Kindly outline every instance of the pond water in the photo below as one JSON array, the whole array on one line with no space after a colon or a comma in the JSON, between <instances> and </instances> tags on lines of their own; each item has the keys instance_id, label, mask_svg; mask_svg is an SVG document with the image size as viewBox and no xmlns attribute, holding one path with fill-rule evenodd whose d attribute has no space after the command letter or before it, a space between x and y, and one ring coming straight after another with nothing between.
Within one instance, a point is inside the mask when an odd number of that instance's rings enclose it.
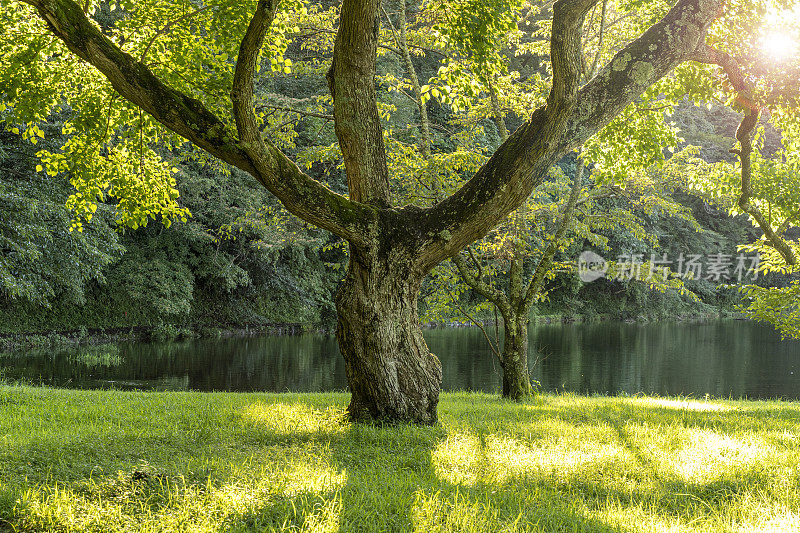
<instances>
[{"instance_id":1,"label":"pond water","mask_svg":"<svg viewBox=\"0 0 800 533\"><path fill-rule=\"evenodd\" d=\"M611 394L643 392L647 394L800 399L800 341L782 341L771 327L746 321L721 321L702 323L667 322L643 324L615 323L532 325L530 334L532 375L545 390ZM344 365L333 336L306 335L298 336L271 336L164 343L133 343L0 353L0 377L60 387L222 391L326 391L347 389ZM499 391L500 385L499 367L478 328L432 329L424 332L430 348L443 362L443 390Z\"/></svg>"}]
</instances>

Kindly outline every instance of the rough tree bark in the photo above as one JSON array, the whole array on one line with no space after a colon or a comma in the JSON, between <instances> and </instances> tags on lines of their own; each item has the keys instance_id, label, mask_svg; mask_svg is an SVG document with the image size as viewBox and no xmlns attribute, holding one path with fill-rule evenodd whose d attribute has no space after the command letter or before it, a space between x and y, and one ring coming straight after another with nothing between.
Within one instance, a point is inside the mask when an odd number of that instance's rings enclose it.
<instances>
[{"instance_id":1,"label":"rough tree bark","mask_svg":"<svg viewBox=\"0 0 800 533\"><path fill-rule=\"evenodd\" d=\"M527 314L512 313L508 317L504 317L504 344L502 354L502 368L503 372L502 387L502 397L516 401L520 401L532 393L528 364L528 330L529 320Z\"/></svg>"},{"instance_id":2,"label":"rough tree bark","mask_svg":"<svg viewBox=\"0 0 800 533\"><path fill-rule=\"evenodd\" d=\"M168 128L218 158L253 175L295 215L349 241L352 261L336 302L340 315L337 333L347 365L353 397L350 407L351 416L434 423L442 370L423 341L414 312L419 282L434 266L484 234L521 204L555 161L598 131L644 90L685 59L703 42L706 30L720 12L723 0L679 0L666 16L623 50L592 80L578 91L581 60L580 34L585 14L597 0L558 0L554 5L552 52L553 86L545 107L533 111L531 119L510 136L477 174L455 194L429 209L391 207L382 133L377 111L374 82L379 0L343 0L333 62L327 79L334 98L335 129L344 156L350 198L335 193L302 172L291 160L258 134L252 95L257 56L277 7L277 0L260 0L240 48L231 100L237 131L233 132L200 102L164 84L140 61L121 50L100 32L74 0L20 0L34 7L52 34L61 39L72 52L98 69L119 93Z\"/></svg>"},{"instance_id":3,"label":"rough tree bark","mask_svg":"<svg viewBox=\"0 0 800 533\"><path fill-rule=\"evenodd\" d=\"M417 299L423 275L412 267L410 250L389 242L380 242L375 250L351 249L351 259L347 274L338 291L336 301L338 314L337 339L345 359L347 376L352 396L348 410L353 419L389 419L412 420L423 423L434 423L437 419L436 409L442 374L440 361L429 352L421 331L418 316Z\"/></svg>"}]
</instances>

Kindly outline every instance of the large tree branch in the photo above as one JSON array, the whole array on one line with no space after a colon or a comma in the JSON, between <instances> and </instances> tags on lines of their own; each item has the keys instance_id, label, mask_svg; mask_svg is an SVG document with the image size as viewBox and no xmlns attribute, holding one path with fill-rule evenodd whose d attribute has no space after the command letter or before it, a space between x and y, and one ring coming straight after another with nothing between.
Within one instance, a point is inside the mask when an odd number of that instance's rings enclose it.
<instances>
[{"instance_id":1,"label":"large tree branch","mask_svg":"<svg viewBox=\"0 0 800 533\"><path fill-rule=\"evenodd\" d=\"M231 93L234 117L240 141L239 146L247 155L260 176L267 177L275 194L288 208L298 200L292 196L298 191L296 187L307 187L296 208L307 210L302 217L307 220L317 214L307 212L308 205L318 200L321 194L333 194L320 184L304 175L285 155L273 145L262 138L255 110L254 80L258 67L258 55L271 24L274 18L279 0L259 0L254 14L249 24L239 49ZM357 240L359 232L347 231L343 232L341 227L336 227L340 232L346 234L350 240ZM326 205L323 201L318 212L324 213ZM317 221L309 220L316 224L325 227Z\"/></svg>"},{"instance_id":2,"label":"large tree branch","mask_svg":"<svg viewBox=\"0 0 800 533\"><path fill-rule=\"evenodd\" d=\"M550 166L566 153L578 147L608 123L647 88L683 61L687 60L703 41L708 28L720 13L723 0L679 0L665 17L624 48L593 78L577 93L575 106L565 119L561 114L550 110L550 99L545 107L535 110L530 119L511 135L476 174L454 194L419 216L421 250L419 269L426 271L443 259L451 256L467 244L481 237L526 199L535 186L542 182ZM559 74L559 86L550 95L563 94L569 99L573 67L568 67ZM556 110L565 108L563 103L553 101ZM573 2L583 8L591 3Z\"/></svg>"},{"instance_id":3,"label":"large tree branch","mask_svg":"<svg viewBox=\"0 0 800 533\"><path fill-rule=\"evenodd\" d=\"M703 42L691 56L692 60L702 63L721 66L723 70L737 94L737 103L748 109L756 109L758 108L753 95L753 89L751 85L748 81L745 73L735 58L729 54L718 50Z\"/></svg>"},{"instance_id":4,"label":"large tree branch","mask_svg":"<svg viewBox=\"0 0 800 533\"><path fill-rule=\"evenodd\" d=\"M233 112L240 140L245 150L249 152L259 149L263 143L254 111L254 79L258 64L258 55L263 43L265 36L271 25L275 15L278 0L259 0L257 7L241 43L234 74L231 98L233 105Z\"/></svg>"},{"instance_id":5,"label":"large tree branch","mask_svg":"<svg viewBox=\"0 0 800 533\"><path fill-rule=\"evenodd\" d=\"M761 110L753 95L754 90L739 62L731 55L704 44L696 50L693 59L699 62L718 65L722 68L737 94L736 100L745 110L743 118L736 132L736 138L740 145L740 149L731 151L739 156L741 167L741 188L738 204L741 210L750 215L763 232L767 242L778 251L788 265L796 265L798 260L793 248L781 235L780 229L776 232L769 221L757 206L752 203L752 156L753 148L752 139L761 114Z\"/></svg>"},{"instance_id":6,"label":"large tree branch","mask_svg":"<svg viewBox=\"0 0 800 533\"><path fill-rule=\"evenodd\" d=\"M126 99L140 107L169 129L223 160L249 171L253 170L248 161L226 134L224 124L198 101L183 94L162 83L147 67L122 51L91 23L79 5L71 0L22 0L34 7L56 37L60 38L73 53L94 66L107 77L116 91Z\"/></svg>"},{"instance_id":7,"label":"large tree branch","mask_svg":"<svg viewBox=\"0 0 800 533\"><path fill-rule=\"evenodd\" d=\"M70 51L95 67L108 79L119 94L152 116L165 127L218 158L251 174L279 199L288 210L303 219L349 240L357 240L360 232L356 224L365 224L375 218L374 208L349 201L306 175L279 150L266 144L255 154L240 144L222 121L197 100L170 87L157 78L144 64L122 51L96 28L77 3L72 0L22 0L34 7L54 35L63 41ZM263 17L272 7L263 2L258 5ZM246 104L240 101L239 117L247 116ZM247 32L252 38L257 33L255 29ZM247 51L253 47L242 45Z\"/></svg>"},{"instance_id":8,"label":"large tree branch","mask_svg":"<svg viewBox=\"0 0 800 533\"><path fill-rule=\"evenodd\" d=\"M584 21L587 13L598 0L560 0L553 5L553 21L550 48L551 62L553 73L552 87L547 100L547 107L551 114L570 112L575 104L580 80L583 68L583 52L581 40Z\"/></svg>"},{"instance_id":9,"label":"large tree branch","mask_svg":"<svg viewBox=\"0 0 800 533\"><path fill-rule=\"evenodd\" d=\"M378 112L375 85L375 68L377 57L380 0L343 0L339 27L334 46L334 59L327 74L328 84L334 103L335 130L344 159L350 197L354 201L371 203L381 206L388 206L390 202L389 182L382 128Z\"/></svg>"}]
</instances>

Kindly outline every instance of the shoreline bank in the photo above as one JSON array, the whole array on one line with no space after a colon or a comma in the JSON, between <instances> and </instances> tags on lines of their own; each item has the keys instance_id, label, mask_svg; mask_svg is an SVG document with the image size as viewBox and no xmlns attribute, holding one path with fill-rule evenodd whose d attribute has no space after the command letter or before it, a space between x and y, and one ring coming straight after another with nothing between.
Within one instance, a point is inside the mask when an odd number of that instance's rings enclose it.
<instances>
[{"instance_id":1,"label":"shoreline bank","mask_svg":"<svg viewBox=\"0 0 800 533\"><path fill-rule=\"evenodd\" d=\"M241 338L267 335L288 336L311 333L322 334L335 334L335 327L296 323L277 323L273 324L244 324L209 326L200 324L167 324L109 328L85 328L55 331L0 333L0 350L18 350L75 345L89 345L122 342L162 342L180 340L200 339ZM603 315L552 314L532 316L530 320L531 325L612 322L638 323L642 324L665 320L643 316L625 318ZM724 319L746 319L737 313L724 312L720 313L696 313L677 315L666 320L681 322L700 322ZM445 321L422 324L423 329L478 327L473 321L452 319ZM495 320L486 318L480 321L482 327L495 327Z\"/></svg>"}]
</instances>

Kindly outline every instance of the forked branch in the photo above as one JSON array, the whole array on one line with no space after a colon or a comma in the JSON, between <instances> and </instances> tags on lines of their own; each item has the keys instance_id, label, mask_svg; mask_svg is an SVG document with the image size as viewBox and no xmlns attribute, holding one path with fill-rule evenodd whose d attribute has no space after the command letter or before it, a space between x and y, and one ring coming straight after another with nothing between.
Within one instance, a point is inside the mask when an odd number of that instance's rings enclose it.
<instances>
[{"instance_id":1,"label":"forked branch","mask_svg":"<svg viewBox=\"0 0 800 533\"><path fill-rule=\"evenodd\" d=\"M252 78L255 68L254 59L275 8L273 4L261 1L242 46L246 58L239 60L235 104L237 125L249 140L242 143L226 124L199 101L163 83L146 65L124 52L100 32L74 0L21 0L35 8L55 36L62 40L70 51L99 70L122 97L139 107L168 129L218 158L251 174L279 199L289 211L309 222L351 241L357 241L363 233L362 227L375 219L375 209L353 202L329 189L305 174L279 150L255 137L252 130L255 119L252 107Z\"/></svg>"},{"instance_id":2,"label":"forked branch","mask_svg":"<svg viewBox=\"0 0 800 533\"><path fill-rule=\"evenodd\" d=\"M554 85L546 106L533 111L531 118L511 135L476 174L453 195L425 212L422 218L419 270L427 271L443 259L452 256L467 244L481 237L522 203L544 178L549 168L566 153L577 148L607 124L649 87L680 63L689 59L705 38L707 29L720 13L723 0L679 0L665 17L624 48L593 78L577 92L575 77L580 74L581 62L574 57L580 42L579 38L559 36L552 44L554 52ZM555 6L554 35L560 27L570 35L578 32L585 13L595 0L559 0Z\"/></svg>"},{"instance_id":3,"label":"forked branch","mask_svg":"<svg viewBox=\"0 0 800 533\"><path fill-rule=\"evenodd\" d=\"M465 260L460 254L456 254L451 259L456 266L462 278L466 284L478 293L503 311L509 306L508 299L504 293L484 281L481 274L476 275L470 269Z\"/></svg>"}]
</instances>

